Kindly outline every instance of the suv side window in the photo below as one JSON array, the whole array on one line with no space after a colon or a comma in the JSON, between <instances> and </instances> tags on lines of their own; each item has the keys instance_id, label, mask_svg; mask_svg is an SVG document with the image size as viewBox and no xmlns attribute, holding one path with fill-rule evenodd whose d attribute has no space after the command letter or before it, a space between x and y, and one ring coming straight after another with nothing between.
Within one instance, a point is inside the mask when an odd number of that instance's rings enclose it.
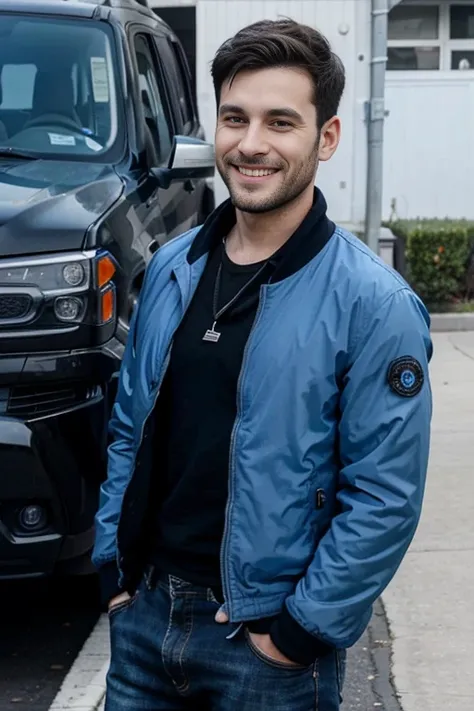
<instances>
[{"instance_id":1,"label":"suv side window","mask_svg":"<svg viewBox=\"0 0 474 711\"><path fill-rule=\"evenodd\" d=\"M179 43L167 37L160 40L160 51L163 56L168 71L171 75L173 84L174 92L179 105L180 113L183 126L183 133L190 133L196 120L196 113L192 97L192 91L189 78L189 70L186 57Z\"/></svg>"},{"instance_id":2,"label":"suv side window","mask_svg":"<svg viewBox=\"0 0 474 711\"><path fill-rule=\"evenodd\" d=\"M151 37L145 34L137 34L134 38L134 46L137 64L140 96L146 125L146 138L148 147L155 151L157 159L161 162L170 154L172 139L169 121L166 115L164 93L158 85L158 71L154 46Z\"/></svg>"}]
</instances>

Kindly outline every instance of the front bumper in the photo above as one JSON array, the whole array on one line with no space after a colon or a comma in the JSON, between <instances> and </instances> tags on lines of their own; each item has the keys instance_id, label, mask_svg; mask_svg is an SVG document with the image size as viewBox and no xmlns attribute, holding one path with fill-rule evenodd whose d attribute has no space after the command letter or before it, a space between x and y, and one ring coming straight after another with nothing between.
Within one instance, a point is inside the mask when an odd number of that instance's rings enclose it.
<instances>
[{"instance_id":1,"label":"front bumper","mask_svg":"<svg viewBox=\"0 0 474 711\"><path fill-rule=\"evenodd\" d=\"M111 404L115 395L114 384L120 361L110 349L72 354L48 355L25 359L20 373L13 374L21 359L0 359L0 459L0 579L51 574L57 565L84 556L92 547L94 535L93 522L98 503L99 487L106 475L107 428ZM27 530L22 524L22 512L31 505L42 507L43 521L35 530Z\"/></svg>"}]
</instances>

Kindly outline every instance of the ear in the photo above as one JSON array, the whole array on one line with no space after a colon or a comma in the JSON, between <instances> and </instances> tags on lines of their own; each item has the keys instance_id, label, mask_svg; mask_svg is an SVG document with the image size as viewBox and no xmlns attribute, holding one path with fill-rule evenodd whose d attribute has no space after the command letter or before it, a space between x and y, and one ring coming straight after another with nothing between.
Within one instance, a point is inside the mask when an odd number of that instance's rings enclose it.
<instances>
[{"instance_id":1,"label":"ear","mask_svg":"<svg viewBox=\"0 0 474 711\"><path fill-rule=\"evenodd\" d=\"M318 157L320 161L327 161L333 156L338 146L341 135L341 120L336 116L325 123L321 129L319 143L319 152Z\"/></svg>"}]
</instances>

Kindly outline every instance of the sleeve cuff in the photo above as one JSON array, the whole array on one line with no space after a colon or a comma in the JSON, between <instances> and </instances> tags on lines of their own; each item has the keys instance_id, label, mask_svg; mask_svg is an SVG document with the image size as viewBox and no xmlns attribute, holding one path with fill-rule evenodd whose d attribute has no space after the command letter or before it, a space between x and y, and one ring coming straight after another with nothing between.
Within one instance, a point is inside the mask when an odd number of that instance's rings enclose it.
<instances>
[{"instance_id":1,"label":"sleeve cuff","mask_svg":"<svg viewBox=\"0 0 474 711\"><path fill-rule=\"evenodd\" d=\"M115 562L109 562L99 568L99 572L100 591L102 608L106 610L111 599L121 593L122 591L119 585L119 571Z\"/></svg>"},{"instance_id":2,"label":"sleeve cuff","mask_svg":"<svg viewBox=\"0 0 474 711\"><path fill-rule=\"evenodd\" d=\"M270 636L272 641L282 654L290 660L296 663L307 666L313 663L318 658L328 654L335 649L304 629L291 615L285 605L279 617L274 621L270 630Z\"/></svg>"}]
</instances>

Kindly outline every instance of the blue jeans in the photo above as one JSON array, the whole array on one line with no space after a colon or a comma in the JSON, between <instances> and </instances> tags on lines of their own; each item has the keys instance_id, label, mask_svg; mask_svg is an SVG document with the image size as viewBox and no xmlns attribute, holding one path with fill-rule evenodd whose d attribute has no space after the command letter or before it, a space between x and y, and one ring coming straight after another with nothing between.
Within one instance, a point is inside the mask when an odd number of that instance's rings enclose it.
<instances>
[{"instance_id":1,"label":"blue jeans","mask_svg":"<svg viewBox=\"0 0 474 711\"><path fill-rule=\"evenodd\" d=\"M112 610L110 614L111 662L107 677L106 711L183 711L187 709L194 711L339 711L345 664L345 651L339 651L318 660L308 667L288 666L265 656L252 642L245 628L216 623L214 618L219 606L211 590L191 584L174 577L161 575L153 586L144 580L132 599Z\"/></svg>"}]
</instances>

